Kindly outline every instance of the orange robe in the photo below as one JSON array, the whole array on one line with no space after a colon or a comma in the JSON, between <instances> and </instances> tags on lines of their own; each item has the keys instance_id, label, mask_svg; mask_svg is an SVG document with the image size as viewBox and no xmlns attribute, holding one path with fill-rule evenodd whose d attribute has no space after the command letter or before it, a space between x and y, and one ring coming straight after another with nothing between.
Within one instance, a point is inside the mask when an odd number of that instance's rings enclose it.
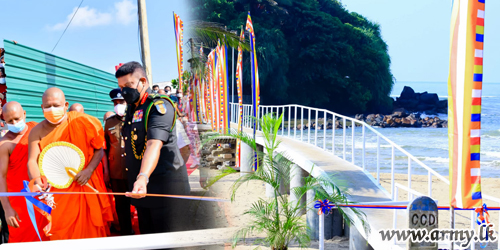
<instances>
[{"instance_id":1,"label":"orange robe","mask_svg":"<svg viewBox=\"0 0 500 250\"><path fill-rule=\"evenodd\" d=\"M28 156L28 137L30 130L37 124L34 122L29 122L25 125L28 127L28 131L24 134L13 150L9 158L9 162L8 166L6 179L8 192L19 192L24 188L23 183L24 180L29 181L27 166ZM26 201L24 197L9 197L9 200L12 207L18 214L20 219L19 223L20 227L16 228L9 226L9 243L39 241L39 238L28 214ZM39 233L42 241L48 240L44 233L43 228L48 222L39 212L35 210L35 216Z\"/></svg>"},{"instance_id":2,"label":"orange robe","mask_svg":"<svg viewBox=\"0 0 500 250\"><path fill-rule=\"evenodd\" d=\"M50 240L73 239L103 237L107 236L107 232L108 222L113 220L111 204L108 196L104 195L86 194L84 195L54 195L54 200L57 206L52 211L52 219L53 223L51 231L52 235ZM40 149L42 150L51 143L61 141L72 143L82 151L85 157L85 169L94 155L94 150L102 148L104 143L104 134L103 129L99 121L94 117L84 114L76 112L67 112L68 119L40 140ZM100 192L106 192L105 184L103 179L101 162L94 171L88 183ZM75 180L67 189L59 189L53 188L52 191L75 192L93 192L89 187L79 185Z\"/></svg>"}]
</instances>

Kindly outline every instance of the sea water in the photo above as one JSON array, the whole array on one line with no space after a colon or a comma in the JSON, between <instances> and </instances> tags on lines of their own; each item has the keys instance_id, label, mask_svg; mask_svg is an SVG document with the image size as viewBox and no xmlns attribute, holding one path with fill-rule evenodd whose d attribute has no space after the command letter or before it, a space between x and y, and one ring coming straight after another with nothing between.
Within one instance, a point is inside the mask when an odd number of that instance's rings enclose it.
<instances>
[{"instance_id":1,"label":"sea water","mask_svg":"<svg viewBox=\"0 0 500 250\"><path fill-rule=\"evenodd\" d=\"M290 136L295 136L296 139L305 141L324 149L361 167L364 165L365 169L371 172L376 172L377 163L382 172L386 172L392 168L391 161L393 157L392 146L382 138L379 138L380 147L377 153L377 135L368 129L365 129L365 140L363 141L362 127L354 127L354 141L352 135L352 128L347 128L344 135L343 129L329 130L298 130L290 129ZM444 176L448 176L449 160L447 128L373 128L425 164ZM482 124L481 135L481 172L483 177L500 177L500 83L483 83L483 90L482 109L481 120ZM447 82L397 82L394 86L391 96L398 97L405 86L410 86L417 92L437 93L440 99L448 99ZM394 168L396 173L408 173L408 157L395 147L394 152ZM410 161L413 174L426 174L429 172L414 161ZM285 129L278 132L288 136L288 130L285 125ZM447 114L438 114L439 119L447 119ZM364 161L363 165L363 142L365 144ZM422 117L427 116L423 113Z\"/></svg>"}]
</instances>

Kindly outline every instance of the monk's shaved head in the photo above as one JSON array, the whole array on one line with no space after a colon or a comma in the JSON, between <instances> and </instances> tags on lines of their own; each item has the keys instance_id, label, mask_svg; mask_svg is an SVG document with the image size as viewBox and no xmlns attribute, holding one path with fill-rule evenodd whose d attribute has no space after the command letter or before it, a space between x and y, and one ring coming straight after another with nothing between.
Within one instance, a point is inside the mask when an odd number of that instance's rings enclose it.
<instances>
[{"instance_id":1,"label":"monk's shaved head","mask_svg":"<svg viewBox=\"0 0 500 250\"><path fill-rule=\"evenodd\" d=\"M19 103L15 101L10 101L12 102L7 102L3 107L2 109L4 118L7 123L12 124L16 123L16 122L25 118L25 112L20 103Z\"/></svg>"},{"instance_id":2,"label":"monk's shaved head","mask_svg":"<svg viewBox=\"0 0 500 250\"><path fill-rule=\"evenodd\" d=\"M59 107L68 106L68 103L66 102L64 92L60 89L56 87L52 87L47 89L44 93L42 97L42 108Z\"/></svg>"},{"instance_id":3,"label":"monk's shaved head","mask_svg":"<svg viewBox=\"0 0 500 250\"><path fill-rule=\"evenodd\" d=\"M75 111L80 113L84 113L84 109L83 105L82 105L78 103L74 103L74 104L70 106L69 111Z\"/></svg>"}]
</instances>

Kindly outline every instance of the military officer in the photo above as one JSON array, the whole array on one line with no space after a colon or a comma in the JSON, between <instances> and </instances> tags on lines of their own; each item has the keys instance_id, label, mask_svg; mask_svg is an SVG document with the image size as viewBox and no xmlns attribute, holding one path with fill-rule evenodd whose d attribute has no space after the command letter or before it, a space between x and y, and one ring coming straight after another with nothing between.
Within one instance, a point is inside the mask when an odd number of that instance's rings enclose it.
<instances>
[{"instance_id":1,"label":"military officer","mask_svg":"<svg viewBox=\"0 0 500 250\"><path fill-rule=\"evenodd\" d=\"M115 115L108 117L105 121L105 127L106 153L108 160L109 171L111 182L111 189L115 192L124 192L128 191L127 173L125 163L125 159L124 155L125 151L125 143L121 134L122 124L127 105L121 94L121 90L118 88L110 91L109 95L114 105ZM132 226L130 212L130 198L119 195L115 195L115 207L117 214L120 227L120 235L132 235Z\"/></svg>"},{"instance_id":2,"label":"military officer","mask_svg":"<svg viewBox=\"0 0 500 250\"><path fill-rule=\"evenodd\" d=\"M190 190L186 166L178 149L175 126L176 116L174 105L168 97L152 93L143 67L137 62L130 62L121 66L115 73L123 97L128 105L123 124L122 133L125 143L125 149L124 156L128 170L128 184L131 191L128 195L133 198L131 202L137 208L140 233L153 233L168 232L180 230L177 226L186 225L178 218L187 218L180 214L188 209L182 205L184 200L173 198L151 197L145 197L145 193L160 194L189 195Z\"/></svg>"}]
</instances>

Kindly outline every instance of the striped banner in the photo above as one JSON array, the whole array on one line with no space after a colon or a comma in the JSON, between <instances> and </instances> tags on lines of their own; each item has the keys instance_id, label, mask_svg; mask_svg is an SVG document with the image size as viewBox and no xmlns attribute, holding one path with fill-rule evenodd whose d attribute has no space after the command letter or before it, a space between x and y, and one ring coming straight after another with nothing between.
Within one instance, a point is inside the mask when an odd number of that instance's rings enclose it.
<instances>
[{"instance_id":1,"label":"striped banner","mask_svg":"<svg viewBox=\"0 0 500 250\"><path fill-rule=\"evenodd\" d=\"M182 80L183 70L183 23L179 16L178 15L174 13L174 27L176 43L177 60L178 66L179 81L179 85L178 88L182 90L183 90L182 86L183 82Z\"/></svg>"},{"instance_id":2,"label":"striped banner","mask_svg":"<svg viewBox=\"0 0 500 250\"><path fill-rule=\"evenodd\" d=\"M241 45L238 48L237 64L236 71L236 80L238 100L238 115L237 130L239 134L242 130L243 107L243 96L242 73L242 67L243 67L242 63L243 51ZM241 158L241 141L237 139L236 152L236 167L240 168L241 164L240 162ZM240 42L244 42L244 31L242 26L240 36Z\"/></svg>"},{"instance_id":3,"label":"striped banner","mask_svg":"<svg viewBox=\"0 0 500 250\"><path fill-rule=\"evenodd\" d=\"M255 36L252 22L250 12L248 12L247 22L246 25L246 29L249 33L250 46L251 52L250 51L251 59L252 83L252 113L253 117L258 118L258 110L260 102L260 89L258 69L257 58L256 54L255 41ZM254 121L253 127L253 131L254 139L256 134L257 123L258 122ZM255 161L254 171L258 168L258 161Z\"/></svg>"},{"instance_id":4,"label":"striped banner","mask_svg":"<svg viewBox=\"0 0 500 250\"><path fill-rule=\"evenodd\" d=\"M450 68L448 84L448 103L449 109L448 113L449 125L448 131L449 143L449 165L451 206L458 208L465 208L482 207L480 164L480 139L481 117L481 101L483 61L484 25L485 0L454 0L453 5L451 27L450 50Z\"/></svg>"},{"instance_id":5,"label":"striped banner","mask_svg":"<svg viewBox=\"0 0 500 250\"><path fill-rule=\"evenodd\" d=\"M214 113L213 111L214 116L215 128L214 132L215 131L219 132L220 120L219 121L220 113L220 103L219 98L220 100L219 91L219 82L218 78L219 79L218 54L219 47L217 46L215 50L213 64L213 91Z\"/></svg>"},{"instance_id":6,"label":"striped banner","mask_svg":"<svg viewBox=\"0 0 500 250\"><path fill-rule=\"evenodd\" d=\"M213 95L213 66L214 54L214 50L212 50L207 57L206 67L207 69L206 79L207 83L206 85L207 89L206 93L207 97L206 102L207 102L207 106L209 118L209 122L211 123L212 127L212 131L215 131L215 124L213 110L214 112L214 100L212 99Z\"/></svg>"}]
</instances>

